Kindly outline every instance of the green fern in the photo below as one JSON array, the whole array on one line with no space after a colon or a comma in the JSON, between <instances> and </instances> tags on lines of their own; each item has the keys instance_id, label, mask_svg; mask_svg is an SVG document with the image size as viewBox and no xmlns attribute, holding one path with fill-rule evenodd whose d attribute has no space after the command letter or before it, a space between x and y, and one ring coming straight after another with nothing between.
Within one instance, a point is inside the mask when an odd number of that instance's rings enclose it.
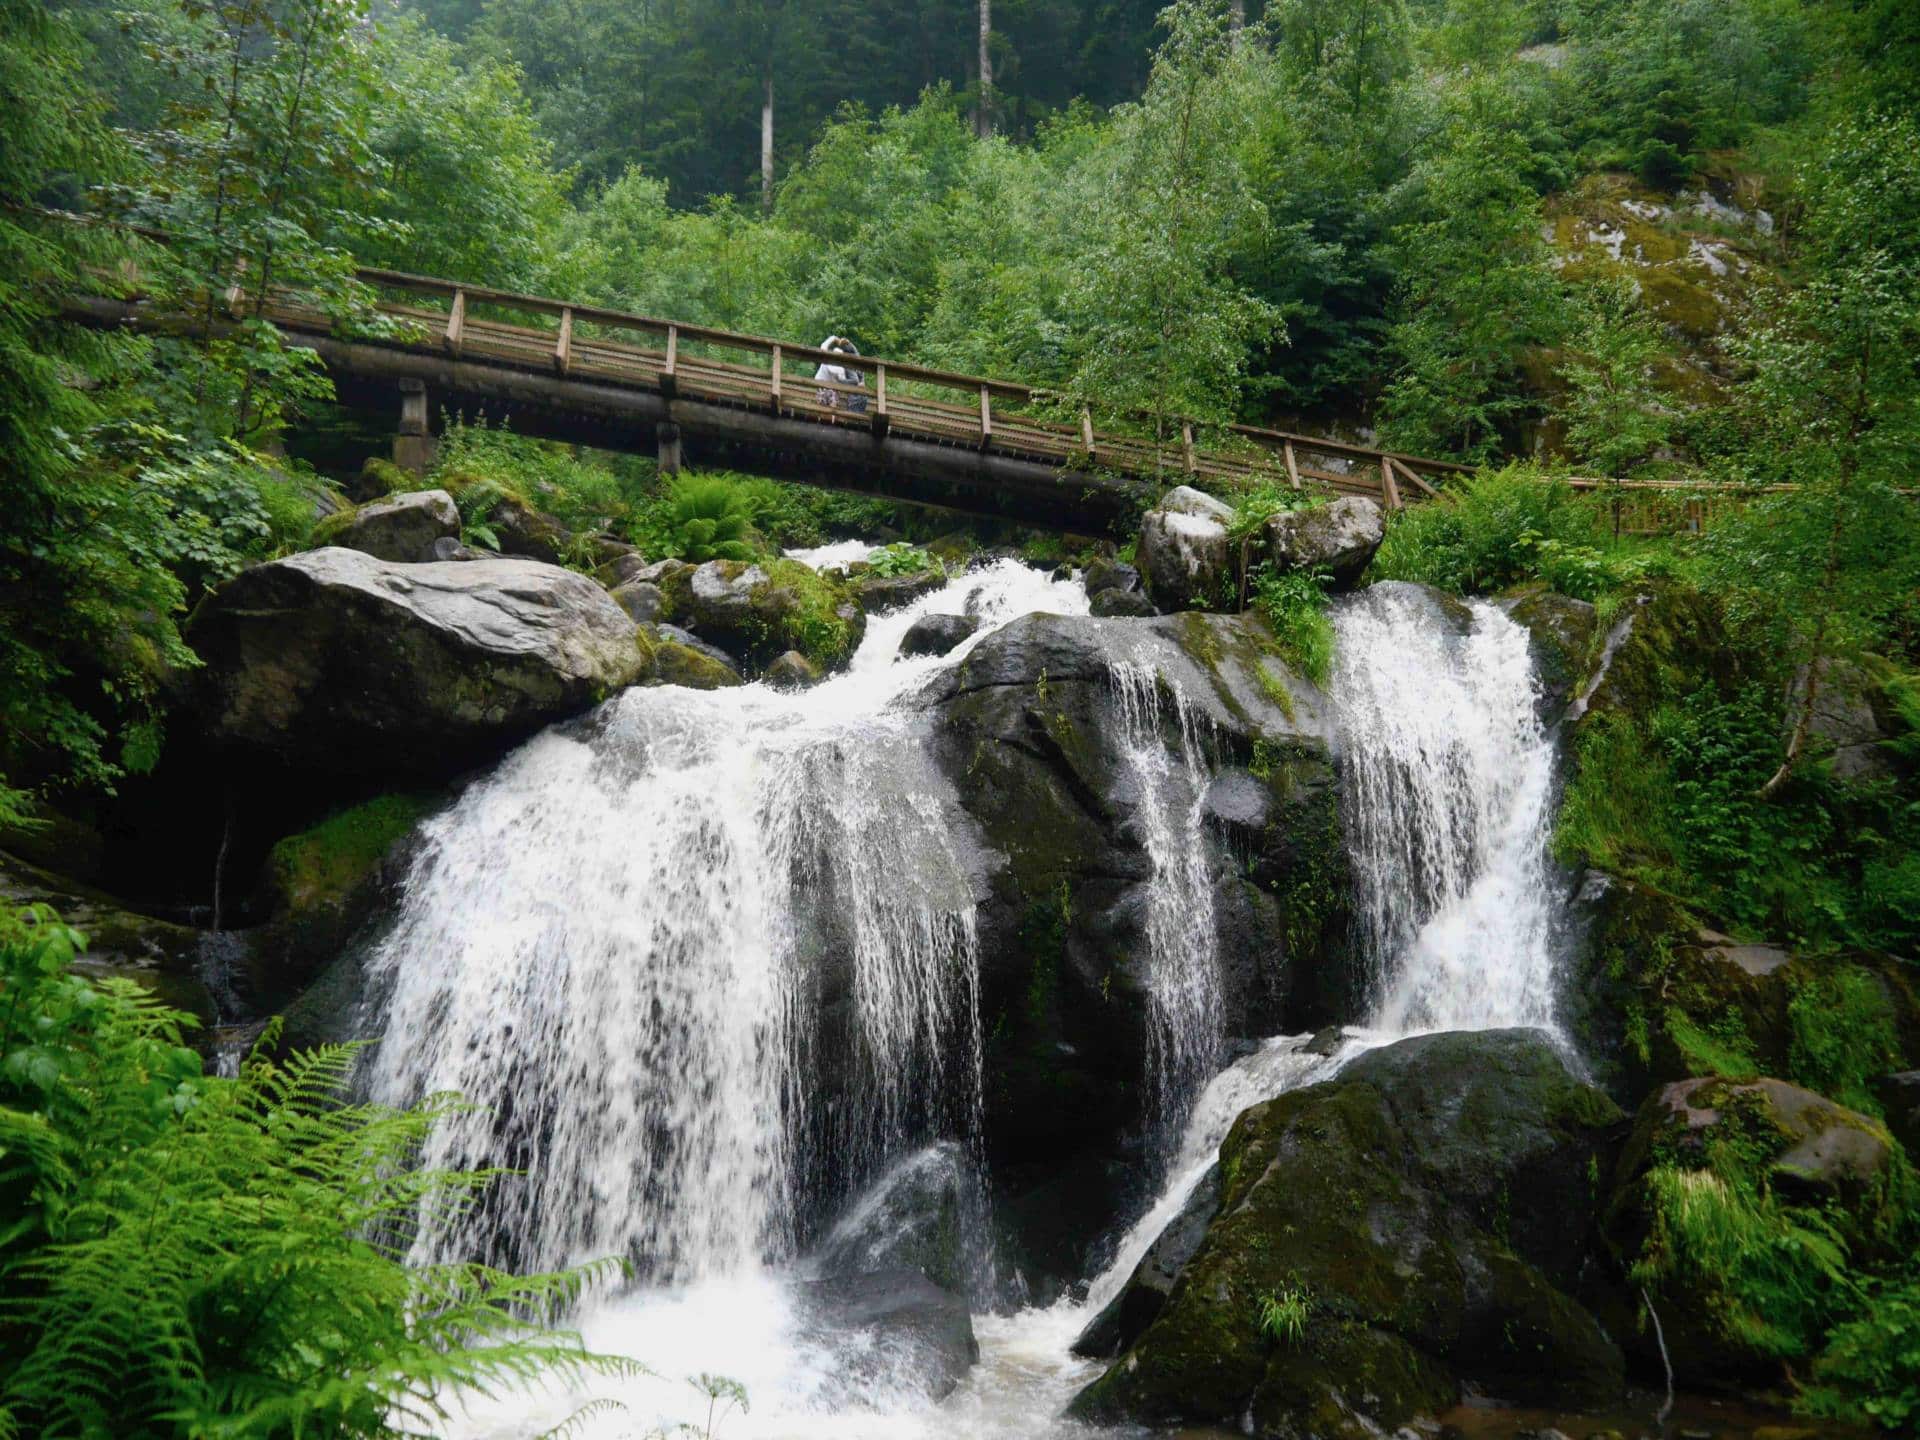
<instances>
[{"instance_id":1,"label":"green fern","mask_svg":"<svg viewBox=\"0 0 1920 1440\"><path fill-rule=\"evenodd\" d=\"M130 981L86 982L67 970L83 940L45 908L0 913L0 1216L0 1315L0 1436L178 1435L200 1437L440 1435L455 1394L491 1395L543 1376L568 1381L643 1373L633 1362L589 1353L574 1334L553 1328L588 1289L618 1272L612 1263L524 1278L474 1264L408 1268L401 1253L414 1224L438 1225L472 1202L493 1175L411 1168L431 1125L460 1101L440 1095L407 1112L341 1101L355 1048L335 1045L275 1062L270 1031L234 1080L203 1077L199 1057L178 1042L190 1018L167 1009Z\"/></svg>"}]
</instances>

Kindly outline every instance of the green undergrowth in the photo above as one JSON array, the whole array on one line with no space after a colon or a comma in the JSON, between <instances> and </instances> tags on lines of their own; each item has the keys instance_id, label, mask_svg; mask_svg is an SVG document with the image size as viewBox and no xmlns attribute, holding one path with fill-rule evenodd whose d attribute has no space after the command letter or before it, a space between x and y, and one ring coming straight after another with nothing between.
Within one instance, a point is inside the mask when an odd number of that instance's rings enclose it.
<instances>
[{"instance_id":1,"label":"green undergrowth","mask_svg":"<svg viewBox=\"0 0 1920 1440\"><path fill-rule=\"evenodd\" d=\"M1264 563L1256 570L1253 580L1253 600L1270 625L1281 657L1295 670L1316 685L1324 687L1330 677L1334 648L1333 628L1326 613L1327 595L1323 580L1318 575L1300 571L1277 572ZM1291 700L1277 702L1291 715Z\"/></svg>"},{"instance_id":2,"label":"green undergrowth","mask_svg":"<svg viewBox=\"0 0 1920 1440\"><path fill-rule=\"evenodd\" d=\"M356 1050L332 1046L274 1061L264 1040L233 1079L210 1077L181 1037L190 1020L124 979L89 983L68 969L85 942L45 907L0 910L0 1206L0 1284L8 1298L0 1339L0 1436L213 1435L250 1440L306 1435L393 1437L444 1433L456 1389L498 1390L546 1372L568 1385L642 1374L634 1361L591 1354L569 1331L528 1328L560 1320L588 1287L617 1278L616 1264L522 1277L474 1264L408 1265L405 1241L416 1223L442 1224L481 1196L493 1174L413 1168L428 1131L458 1100L441 1095L409 1111L339 1100Z\"/></svg>"}]
</instances>

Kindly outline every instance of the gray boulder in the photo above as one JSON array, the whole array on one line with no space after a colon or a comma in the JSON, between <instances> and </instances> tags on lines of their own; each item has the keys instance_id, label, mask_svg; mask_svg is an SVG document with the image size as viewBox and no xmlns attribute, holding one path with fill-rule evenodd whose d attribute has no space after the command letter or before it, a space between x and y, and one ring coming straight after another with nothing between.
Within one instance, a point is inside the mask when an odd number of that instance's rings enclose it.
<instances>
[{"instance_id":1,"label":"gray boulder","mask_svg":"<svg viewBox=\"0 0 1920 1440\"><path fill-rule=\"evenodd\" d=\"M1169 492L1158 507L1143 517L1136 554L1139 570L1155 606L1163 612L1190 610L1229 610L1237 608L1238 575L1227 527L1235 512L1220 501L1183 485Z\"/></svg>"},{"instance_id":2,"label":"gray boulder","mask_svg":"<svg viewBox=\"0 0 1920 1440\"><path fill-rule=\"evenodd\" d=\"M452 497L443 489L396 494L368 503L324 522L318 531L329 545L355 550L388 561L404 563L428 561L434 542L451 537L457 544L461 518Z\"/></svg>"},{"instance_id":3,"label":"gray boulder","mask_svg":"<svg viewBox=\"0 0 1920 1440\"><path fill-rule=\"evenodd\" d=\"M946 583L947 577L941 569L931 569L917 573L887 576L857 574L852 581L854 595L863 609L870 614L896 608L938 590Z\"/></svg>"},{"instance_id":4,"label":"gray boulder","mask_svg":"<svg viewBox=\"0 0 1920 1440\"><path fill-rule=\"evenodd\" d=\"M658 621L666 609L665 597L659 586L645 581L633 580L613 588L610 593L626 613L637 622L646 623Z\"/></svg>"},{"instance_id":5,"label":"gray boulder","mask_svg":"<svg viewBox=\"0 0 1920 1440\"><path fill-rule=\"evenodd\" d=\"M580 712L636 679L645 664L634 623L597 583L573 572L532 561L496 558L457 563L394 564L351 549L331 547L252 567L220 587L196 610L186 634L206 665L192 680L193 705L215 743L302 768L340 774L406 775L412 782L447 778L502 751L552 721Z\"/></svg>"},{"instance_id":6,"label":"gray boulder","mask_svg":"<svg viewBox=\"0 0 1920 1440\"><path fill-rule=\"evenodd\" d=\"M724 651L678 626L663 624L647 628L654 658L653 683L673 684L698 689L724 688L744 683L738 664Z\"/></svg>"},{"instance_id":7,"label":"gray boulder","mask_svg":"<svg viewBox=\"0 0 1920 1440\"><path fill-rule=\"evenodd\" d=\"M1360 496L1343 496L1325 505L1276 513L1266 522L1268 549L1275 566L1282 570L1315 570L1327 572L1336 587L1347 588L1356 583L1384 539L1384 513L1376 501Z\"/></svg>"},{"instance_id":8,"label":"gray boulder","mask_svg":"<svg viewBox=\"0 0 1920 1440\"><path fill-rule=\"evenodd\" d=\"M902 638L898 652L903 655L946 655L978 630L980 622L972 617L957 615L925 615L915 621Z\"/></svg>"}]
</instances>

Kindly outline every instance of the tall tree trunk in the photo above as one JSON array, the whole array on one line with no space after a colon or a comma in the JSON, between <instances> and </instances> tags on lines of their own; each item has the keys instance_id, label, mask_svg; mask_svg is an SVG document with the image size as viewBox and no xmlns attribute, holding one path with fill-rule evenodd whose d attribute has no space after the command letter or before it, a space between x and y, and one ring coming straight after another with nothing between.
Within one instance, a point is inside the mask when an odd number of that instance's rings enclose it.
<instances>
[{"instance_id":1,"label":"tall tree trunk","mask_svg":"<svg viewBox=\"0 0 1920 1440\"><path fill-rule=\"evenodd\" d=\"M763 212L770 213L773 205L774 159L774 80L772 56L769 52L763 67L763 100L761 112L761 201Z\"/></svg>"},{"instance_id":2,"label":"tall tree trunk","mask_svg":"<svg viewBox=\"0 0 1920 1440\"><path fill-rule=\"evenodd\" d=\"M978 102L976 116L976 134L983 139L992 135L992 71L990 49L991 21L991 0L978 0Z\"/></svg>"}]
</instances>

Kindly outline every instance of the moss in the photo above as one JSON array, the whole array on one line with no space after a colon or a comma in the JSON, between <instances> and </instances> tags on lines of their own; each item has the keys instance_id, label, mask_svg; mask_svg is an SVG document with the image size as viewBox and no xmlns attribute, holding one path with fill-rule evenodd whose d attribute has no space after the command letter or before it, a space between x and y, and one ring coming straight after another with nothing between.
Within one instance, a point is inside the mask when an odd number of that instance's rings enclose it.
<instances>
[{"instance_id":1,"label":"moss","mask_svg":"<svg viewBox=\"0 0 1920 1440\"><path fill-rule=\"evenodd\" d=\"M857 621L860 614L849 586L796 561L782 558L760 562L775 593L768 597L767 643L777 651L797 650L824 670L833 668L849 658L864 629Z\"/></svg>"},{"instance_id":2,"label":"moss","mask_svg":"<svg viewBox=\"0 0 1920 1440\"><path fill-rule=\"evenodd\" d=\"M371 875L395 843L408 833L435 802L433 797L416 794L396 794L379 797L334 814L313 828L282 839L272 848L268 859L270 882L281 908L296 913L345 903L356 889Z\"/></svg>"},{"instance_id":3,"label":"moss","mask_svg":"<svg viewBox=\"0 0 1920 1440\"><path fill-rule=\"evenodd\" d=\"M743 679L731 668L712 657L676 641L656 639L653 643L652 684L676 685L691 689L710 690L740 685Z\"/></svg>"},{"instance_id":4,"label":"moss","mask_svg":"<svg viewBox=\"0 0 1920 1440\"><path fill-rule=\"evenodd\" d=\"M321 548L332 545L353 525L358 513L358 506L336 512L317 521L309 533L308 542L312 548Z\"/></svg>"},{"instance_id":5,"label":"moss","mask_svg":"<svg viewBox=\"0 0 1920 1440\"><path fill-rule=\"evenodd\" d=\"M385 496L421 488L421 478L391 461L378 456L367 458L362 468L358 493Z\"/></svg>"}]
</instances>

